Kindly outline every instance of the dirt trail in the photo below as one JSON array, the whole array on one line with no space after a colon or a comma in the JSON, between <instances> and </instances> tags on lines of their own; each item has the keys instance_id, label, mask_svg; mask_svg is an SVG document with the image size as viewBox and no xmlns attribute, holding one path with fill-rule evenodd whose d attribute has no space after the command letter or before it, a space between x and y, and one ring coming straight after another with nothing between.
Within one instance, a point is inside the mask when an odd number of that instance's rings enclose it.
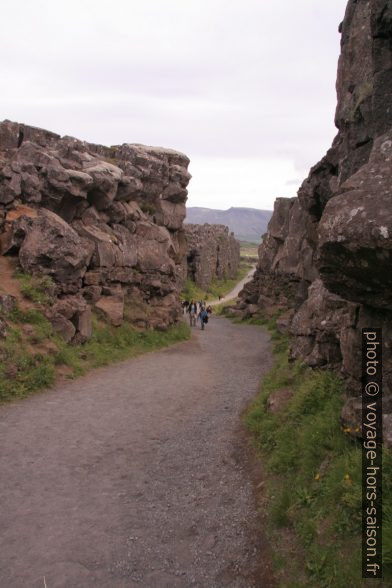
<instances>
[{"instance_id":1,"label":"dirt trail","mask_svg":"<svg viewBox=\"0 0 392 588\"><path fill-rule=\"evenodd\" d=\"M176 588L197 587L204 588L274 586L260 535L252 484L241 447L239 431L240 415L249 400L257 393L261 376L270 366L269 336L257 327L233 324L224 319L213 317L204 332L196 330L191 341L100 370L58 388L0 408L0 501L0 586L10 588Z\"/></svg>"},{"instance_id":2,"label":"dirt trail","mask_svg":"<svg viewBox=\"0 0 392 588\"><path fill-rule=\"evenodd\" d=\"M236 298L247 282L248 283L252 279L254 274L256 270L256 266L254 266L240 282L235 286L231 292L230 292L224 297L219 300L217 299L207 303L212 306L214 306L225 302L230 301Z\"/></svg>"}]
</instances>

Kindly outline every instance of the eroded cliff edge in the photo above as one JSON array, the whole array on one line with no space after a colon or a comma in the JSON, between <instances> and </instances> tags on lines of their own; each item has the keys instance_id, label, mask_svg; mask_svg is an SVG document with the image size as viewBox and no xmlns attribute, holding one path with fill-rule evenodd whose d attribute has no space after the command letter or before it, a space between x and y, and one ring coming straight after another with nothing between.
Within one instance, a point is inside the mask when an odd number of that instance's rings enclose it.
<instances>
[{"instance_id":1,"label":"eroded cliff edge","mask_svg":"<svg viewBox=\"0 0 392 588\"><path fill-rule=\"evenodd\" d=\"M392 259L392 4L387 0L350 0L340 30L342 36L337 81L338 102L335 119L338 132L332 146L323 159L313 167L300 189L297 198L277 200L267 234L259 250L259 261L255 279L244 289L240 306L243 313L251 314L262 308L278 307L289 309L281 323L292 335L291 355L314 367L330 366L344 376L349 393L360 395L361 361L361 327L382 327L384 340L384 392L390 394L392 381Z\"/></svg>"},{"instance_id":2,"label":"eroded cliff edge","mask_svg":"<svg viewBox=\"0 0 392 588\"><path fill-rule=\"evenodd\" d=\"M140 327L164 328L177 321L181 314L179 299L186 245L183 224L188 183L191 176L187 170L190 159L174 150L131 144L109 147L86 143L71 137L61 137L55 133L4 120L0 125L0 255L18 256L20 266L25 273L51 276L54 286L54 303L46 312L54 327L67 341L84 341L91 333L91 307L95 308L113 324L119 326L125 317Z\"/></svg>"}]
</instances>

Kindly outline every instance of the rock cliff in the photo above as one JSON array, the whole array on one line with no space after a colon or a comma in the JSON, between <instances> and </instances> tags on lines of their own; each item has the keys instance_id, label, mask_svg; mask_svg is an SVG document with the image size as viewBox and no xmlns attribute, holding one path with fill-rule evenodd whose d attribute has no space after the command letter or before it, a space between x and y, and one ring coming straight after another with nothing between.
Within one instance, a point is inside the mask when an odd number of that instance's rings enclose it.
<instances>
[{"instance_id":1,"label":"rock cliff","mask_svg":"<svg viewBox=\"0 0 392 588\"><path fill-rule=\"evenodd\" d=\"M132 144L109 147L91 144L43 130L4 120L0 125L0 254L17 256L22 270L29 274L50 276L54 284L54 304L46 311L54 327L67 340L81 341L87 339L91 331L91 308L95 307L111 324L120 325L125 316L138 326L164 328L176 321L181 312L178 293L181 279L181 270L186 248L183 224L190 175L187 170L189 161L186 156L173 150Z\"/></svg>"},{"instance_id":2,"label":"rock cliff","mask_svg":"<svg viewBox=\"0 0 392 588\"><path fill-rule=\"evenodd\" d=\"M266 238L259 249L259 263L255 279L242 292L241 309L277 307L290 309L280 322L292 335L291 355L314 367L332 367L344 376L350 394L359 394L361 373L361 327L382 327L384 340L384 384L386 393L391 393L392 377L392 275L391 270L392 236L392 4L387 0L350 0L340 30L342 36L337 81L338 102L335 119L338 132L332 146L323 159L313 167L300 189L297 198L277 200Z\"/></svg>"},{"instance_id":3,"label":"rock cliff","mask_svg":"<svg viewBox=\"0 0 392 588\"><path fill-rule=\"evenodd\" d=\"M207 289L214 279L220 279L235 278L237 274L240 260L240 246L233 233L229 232L229 228L223 225L214 225L206 224L202 225L192 224L185 224L185 232L187 244L187 274L200 288Z\"/></svg>"}]
</instances>

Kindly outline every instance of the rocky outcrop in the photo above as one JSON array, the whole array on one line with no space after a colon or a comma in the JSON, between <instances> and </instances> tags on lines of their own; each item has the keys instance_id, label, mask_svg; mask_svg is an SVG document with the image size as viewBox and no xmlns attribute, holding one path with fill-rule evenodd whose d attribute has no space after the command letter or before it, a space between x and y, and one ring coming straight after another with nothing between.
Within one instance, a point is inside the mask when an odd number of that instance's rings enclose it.
<instances>
[{"instance_id":1,"label":"rocky outcrop","mask_svg":"<svg viewBox=\"0 0 392 588\"><path fill-rule=\"evenodd\" d=\"M55 284L55 303L46 311L55 328L69 341L84 341L91 335L91 308L96 307L97 311L114 325L122 324L124 314L138 325L145 327L164 328L176 321L181 313L178 294L183 261L186 251L183 223L190 175L187 170L189 161L186 156L173 150L130 144L108 147L86 143L71 137L63 137L47 131L4 120L0 125L0 254L17 256L23 271L30 274L50 276Z\"/></svg>"},{"instance_id":2,"label":"rocky outcrop","mask_svg":"<svg viewBox=\"0 0 392 588\"><path fill-rule=\"evenodd\" d=\"M185 224L185 233L187 245L187 274L200 288L207 289L214 279L220 279L235 278L237 274L240 260L240 246L233 233L229 232L229 228L223 225L209 225Z\"/></svg>"},{"instance_id":3,"label":"rocky outcrop","mask_svg":"<svg viewBox=\"0 0 392 588\"><path fill-rule=\"evenodd\" d=\"M332 367L345 377L348 393L360 395L361 363L361 327L382 327L384 340L384 393L392 393L392 291L391 286L392 216L392 7L388 0L350 0L340 29L342 34L337 84L338 103L335 120L338 132L331 148L323 159L313 168L299 190L297 198L277 200L266 238L259 250L259 263L255 278L242 292L242 306L291 308L293 318L285 324L292 336L291 355L314 367Z\"/></svg>"}]
</instances>

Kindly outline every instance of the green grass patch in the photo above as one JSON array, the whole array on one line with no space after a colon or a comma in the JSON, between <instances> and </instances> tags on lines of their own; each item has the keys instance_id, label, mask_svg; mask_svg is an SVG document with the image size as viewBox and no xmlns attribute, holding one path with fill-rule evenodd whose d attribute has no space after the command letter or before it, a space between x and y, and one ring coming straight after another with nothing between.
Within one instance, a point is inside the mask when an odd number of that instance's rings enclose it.
<instances>
[{"instance_id":1,"label":"green grass patch","mask_svg":"<svg viewBox=\"0 0 392 588\"><path fill-rule=\"evenodd\" d=\"M67 377L74 378L93 368L106 365L123 360L185 340L190 337L190 329L186 324L181 323L164 331L147 330L143 331L137 330L130 324L125 322L119 327L114 327L101 323L95 316L93 322L93 334L90 340L83 345L71 345L55 334L50 323L39 310L33 309L25 311L16 308L10 318L10 327L6 339L0 343L0 402L6 402L15 398L27 396L33 392L53 385L59 372L66 368Z\"/></svg>"},{"instance_id":2,"label":"green grass patch","mask_svg":"<svg viewBox=\"0 0 392 588\"><path fill-rule=\"evenodd\" d=\"M20 328L14 327L9 330L5 340L0 344L0 401L7 401L13 398L25 396L34 391L52 385L55 379L55 368L51 357L41 353L39 351L35 352L24 342Z\"/></svg>"},{"instance_id":3,"label":"green grass patch","mask_svg":"<svg viewBox=\"0 0 392 588\"><path fill-rule=\"evenodd\" d=\"M215 315L227 317L228 316L227 311L229 307L235 305L236 301L236 299L232 299L225 302L218 304L215 305L213 309Z\"/></svg>"},{"instance_id":4,"label":"green grass patch","mask_svg":"<svg viewBox=\"0 0 392 588\"><path fill-rule=\"evenodd\" d=\"M370 582L361 579L361 513L362 499L361 476L361 445L342 432L339 419L343 401L343 383L332 372L312 370L297 362L288 363L288 340L276 331L270 319L259 318L248 322L270 328L275 345L275 365L263 382L261 393L251 406L245 417L246 426L254 435L255 443L265 465L270 537L277 551L277 574L282 581L281 586L312 586L327 587L368 586ZM384 450L383 472L384 476L383 498L384 506L383 529L384 555L384 584L373 580L372 585L392 585L392 452ZM274 392L287 388L292 390L292 397L275 414L268 410L268 399ZM284 529L292 534L298 549L288 549L282 538ZM304 570L303 579L294 583L287 581L298 577L298 570ZM303 561L293 558L292 551L303 554Z\"/></svg>"},{"instance_id":5,"label":"green grass patch","mask_svg":"<svg viewBox=\"0 0 392 588\"><path fill-rule=\"evenodd\" d=\"M199 288L189 277L186 281L181 294L182 300L213 300L219 298L219 296L223 297L230 293L235 287L248 273L252 267L251 264L242 262L239 267L236 277L231 279L213 280L206 290Z\"/></svg>"},{"instance_id":6,"label":"green grass patch","mask_svg":"<svg viewBox=\"0 0 392 588\"><path fill-rule=\"evenodd\" d=\"M18 273L14 275L20 284L20 290L24 297L37 304L44 305L49 304L53 298L53 295L55 286L50 276L34 276L22 273Z\"/></svg>"},{"instance_id":7,"label":"green grass patch","mask_svg":"<svg viewBox=\"0 0 392 588\"><path fill-rule=\"evenodd\" d=\"M240 252L241 256L254 259L256 261L258 258L258 251L259 243L255 243L243 241L240 241Z\"/></svg>"}]
</instances>

